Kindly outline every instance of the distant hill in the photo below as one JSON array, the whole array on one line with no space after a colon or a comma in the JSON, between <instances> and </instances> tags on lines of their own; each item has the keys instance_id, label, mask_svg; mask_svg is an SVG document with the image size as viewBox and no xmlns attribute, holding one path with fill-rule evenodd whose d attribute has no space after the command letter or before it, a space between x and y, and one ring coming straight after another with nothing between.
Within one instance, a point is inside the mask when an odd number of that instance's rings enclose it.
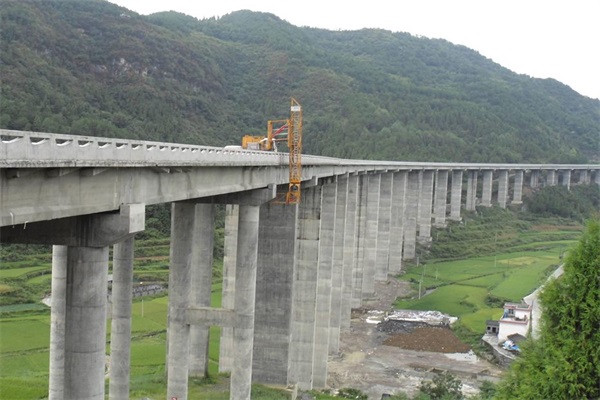
<instances>
[{"instance_id":1,"label":"distant hill","mask_svg":"<svg viewBox=\"0 0 600 400\"><path fill-rule=\"evenodd\" d=\"M600 101L584 97L554 79L541 80L514 73L470 49L447 42L382 30L332 31L294 26L271 14L241 11L216 19L199 20L173 11L142 16L105 1L0 1L0 73L1 79L0 124L2 128L217 145L237 144L244 133L264 134L267 120L287 117L291 95L302 103L304 112L304 152L341 157L398 160L487 162L588 162L600 159Z\"/></svg>"}]
</instances>

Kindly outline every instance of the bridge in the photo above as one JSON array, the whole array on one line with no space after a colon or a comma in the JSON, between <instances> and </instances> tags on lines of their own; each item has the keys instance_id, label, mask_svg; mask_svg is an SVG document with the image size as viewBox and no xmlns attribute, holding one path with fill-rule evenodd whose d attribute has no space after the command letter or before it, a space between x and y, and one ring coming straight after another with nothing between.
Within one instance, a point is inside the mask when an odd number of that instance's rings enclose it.
<instances>
[{"instance_id":1,"label":"bridge","mask_svg":"<svg viewBox=\"0 0 600 400\"><path fill-rule=\"evenodd\" d=\"M112 245L113 275L109 399L129 399L132 282L135 234L144 230L146 205L172 203L167 354L167 399L188 399L188 378L207 374L208 327L222 326L219 370L231 372L231 399L249 399L251 382L286 385L296 384L303 389L326 387L328 354L338 354L340 331L349 327L351 309L374 295L375 283L401 271L403 261L415 258L417 242L429 243L432 226L444 226L448 220L460 220L462 210L522 203L523 187L600 183L600 165L444 163L351 160L302 155L302 202L295 206L274 203L278 188L288 190L288 154L168 143L5 130L0 130L0 243L53 244L49 388L49 399L105 399L107 283L110 249ZM215 210L218 204L226 206L223 293L222 308L210 308Z\"/></svg>"}]
</instances>

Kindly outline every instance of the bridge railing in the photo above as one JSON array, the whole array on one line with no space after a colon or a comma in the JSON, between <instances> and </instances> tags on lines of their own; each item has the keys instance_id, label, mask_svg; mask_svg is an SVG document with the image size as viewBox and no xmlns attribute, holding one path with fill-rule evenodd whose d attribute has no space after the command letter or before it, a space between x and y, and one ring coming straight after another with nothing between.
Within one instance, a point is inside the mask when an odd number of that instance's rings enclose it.
<instances>
[{"instance_id":1,"label":"bridge railing","mask_svg":"<svg viewBox=\"0 0 600 400\"><path fill-rule=\"evenodd\" d=\"M48 163L63 167L100 166L134 166L169 165L173 166L198 165L208 166L241 165L287 165L287 154L205 146L134 140L18 131L0 130L0 167L33 167L40 166L49 167Z\"/></svg>"}]
</instances>

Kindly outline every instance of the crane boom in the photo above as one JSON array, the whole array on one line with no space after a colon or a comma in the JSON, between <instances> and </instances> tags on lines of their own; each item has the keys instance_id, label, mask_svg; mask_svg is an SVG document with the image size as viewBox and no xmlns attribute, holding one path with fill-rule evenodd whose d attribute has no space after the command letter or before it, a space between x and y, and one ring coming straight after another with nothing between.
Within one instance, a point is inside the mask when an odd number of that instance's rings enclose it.
<instances>
[{"instance_id":1,"label":"crane boom","mask_svg":"<svg viewBox=\"0 0 600 400\"><path fill-rule=\"evenodd\" d=\"M300 202L301 194L301 181L302 177L301 164L302 140L302 108L298 101L291 97L290 118L288 128L289 169L289 188L286 197L286 204L296 204Z\"/></svg>"}]
</instances>

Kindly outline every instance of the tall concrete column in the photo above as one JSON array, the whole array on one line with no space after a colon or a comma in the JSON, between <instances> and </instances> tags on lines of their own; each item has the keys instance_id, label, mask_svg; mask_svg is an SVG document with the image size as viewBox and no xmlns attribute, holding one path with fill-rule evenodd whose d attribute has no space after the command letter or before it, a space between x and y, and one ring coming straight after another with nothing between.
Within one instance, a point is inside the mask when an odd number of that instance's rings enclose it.
<instances>
[{"instance_id":1,"label":"tall concrete column","mask_svg":"<svg viewBox=\"0 0 600 400\"><path fill-rule=\"evenodd\" d=\"M88 399L104 400L105 386L106 325L107 307L107 288L109 247L83 247L69 246L67 252L66 320L65 329L65 386L64 395L65 399L81 400Z\"/></svg>"},{"instance_id":2,"label":"tall concrete column","mask_svg":"<svg viewBox=\"0 0 600 400\"><path fill-rule=\"evenodd\" d=\"M579 184L589 184L590 182L589 171L587 170L579 170L578 181Z\"/></svg>"},{"instance_id":3,"label":"tall concrete column","mask_svg":"<svg viewBox=\"0 0 600 400\"><path fill-rule=\"evenodd\" d=\"M375 292L375 288L374 284L375 280L378 226L380 188L381 174L373 174L368 176L366 214L366 218L364 240L362 246L364 247L363 262L362 295L363 299L371 298Z\"/></svg>"},{"instance_id":4,"label":"tall concrete column","mask_svg":"<svg viewBox=\"0 0 600 400\"><path fill-rule=\"evenodd\" d=\"M197 204L195 208L193 241L192 264L192 283L190 301L193 307L210 307L211 301L214 234L215 205L211 204ZM204 377L208 375L209 326L190 325L190 354L189 377Z\"/></svg>"},{"instance_id":5,"label":"tall concrete column","mask_svg":"<svg viewBox=\"0 0 600 400\"><path fill-rule=\"evenodd\" d=\"M293 287L296 268L296 246L298 206L267 203L260 207L260 214L256 294L253 367L253 381L268 384L287 385L290 365L290 353L293 306Z\"/></svg>"},{"instance_id":6,"label":"tall concrete column","mask_svg":"<svg viewBox=\"0 0 600 400\"><path fill-rule=\"evenodd\" d=\"M347 281L351 286L351 270L349 270L348 277L344 277L344 241L345 233L346 205L348 193L348 176L338 177L337 185L335 218L332 277L331 294L330 336L329 337L329 354L336 355L339 351L339 342L342 314L342 306L344 285ZM350 301L349 296L346 301Z\"/></svg>"},{"instance_id":7,"label":"tall concrete column","mask_svg":"<svg viewBox=\"0 0 600 400\"><path fill-rule=\"evenodd\" d=\"M292 320L292 335L290 353L290 384L297 384L301 390L311 390L313 383L313 352L315 340L315 318L317 283L317 278L319 261L318 256L321 207L321 186L316 186L303 190L302 201L299 206L297 244L297 264L293 295L294 306Z\"/></svg>"},{"instance_id":8,"label":"tall concrete column","mask_svg":"<svg viewBox=\"0 0 600 400\"><path fill-rule=\"evenodd\" d=\"M60 400L64 399L65 361L65 331L66 309L66 292L67 270L67 246L54 245L52 248L52 271L51 294L51 315L49 377L49 400Z\"/></svg>"},{"instance_id":9,"label":"tall concrete column","mask_svg":"<svg viewBox=\"0 0 600 400\"><path fill-rule=\"evenodd\" d=\"M450 206L451 205L450 219L458 221L462 218L460 212L461 208L462 186L462 182L463 170L452 170L451 196Z\"/></svg>"},{"instance_id":10,"label":"tall concrete column","mask_svg":"<svg viewBox=\"0 0 600 400\"><path fill-rule=\"evenodd\" d=\"M222 295L221 306L225 309L234 309L235 293L235 275L237 255L238 226L239 220L239 205L235 204L227 204L225 211L224 244L223 268ZM234 363L233 344L233 327L221 327L221 333L219 363L219 372L231 372Z\"/></svg>"},{"instance_id":11,"label":"tall concrete column","mask_svg":"<svg viewBox=\"0 0 600 400\"><path fill-rule=\"evenodd\" d=\"M515 204L521 204L522 202L523 183L524 171L522 170L517 170L515 171L514 182L513 199L512 203Z\"/></svg>"},{"instance_id":12,"label":"tall concrete column","mask_svg":"<svg viewBox=\"0 0 600 400\"><path fill-rule=\"evenodd\" d=\"M406 199L408 176L408 171L399 171L393 175L392 192L392 204L391 213L390 236L390 274L396 275L402 271L402 264L404 236L404 231L406 207Z\"/></svg>"},{"instance_id":13,"label":"tall concrete column","mask_svg":"<svg viewBox=\"0 0 600 400\"><path fill-rule=\"evenodd\" d=\"M538 187L539 186L540 176L540 170L531 170L530 181L530 187L534 189Z\"/></svg>"},{"instance_id":14,"label":"tall concrete column","mask_svg":"<svg viewBox=\"0 0 600 400\"><path fill-rule=\"evenodd\" d=\"M417 229L418 207L420 188L420 183L421 171L409 171L408 178L406 200L406 217L404 227L403 256L403 260L414 259L416 254L416 237Z\"/></svg>"},{"instance_id":15,"label":"tall concrete column","mask_svg":"<svg viewBox=\"0 0 600 400\"><path fill-rule=\"evenodd\" d=\"M431 240L432 204L433 200L434 175L434 171L430 170L424 170L422 174L421 187L419 198L418 232L419 240L422 242L426 242Z\"/></svg>"},{"instance_id":16,"label":"tall concrete column","mask_svg":"<svg viewBox=\"0 0 600 400\"><path fill-rule=\"evenodd\" d=\"M493 175L493 170L483 170L482 193L482 206L487 207L491 207L492 203L492 197Z\"/></svg>"},{"instance_id":17,"label":"tall concrete column","mask_svg":"<svg viewBox=\"0 0 600 400\"><path fill-rule=\"evenodd\" d=\"M132 295L134 248L134 238L132 237L113 246L113 273L112 296L112 306L110 368L110 375L109 398L113 400L129 400L129 394L131 340L132 306Z\"/></svg>"},{"instance_id":18,"label":"tall concrete column","mask_svg":"<svg viewBox=\"0 0 600 400\"><path fill-rule=\"evenodd\" d=\"M255 303L258 247L259 225L259 217L260 207L256 205L248 205L240 204L239 209L239 218L235 291L235 299L234 306L236 318L236 325L234 329L234 346L235 362L232 369L230 384L230 395L232 399L249 400L251 392L252 369L255 313Z\"/></svg>"},{"instance_id":19,"label":"tall concrete column","mask_svg":"<svg viewBox=\"0 0 600 400\"><path fill-rule=\"evenodd\" d=\"M380 281L385 281L388 275L389 265L390 237L391 202L393 178L393 173L389 172L380 175L380 183L379 200L377 234L377 245L375 271L375 280Z\"/></svg>"},{"instance_id":20,"label":"tall concrete column","mask_svg":"<svg viewBox=\"0 0 600 400\"><path fill-rule=\"evenodd\" d=\"M361 307L363 296L362 291L364 271L366 230L367 212L368 184L369 175L363 174L359 176L358 181L356 215L356 223L355 260L353 268L353 299L352 301L353 307Z\"/></svg>"},{"instance_id":21,"label":"tall concrete column","mask_svg":"<svg viewBox=\"0 0 600 400\"><path fill-rule=\"evenodd\" d=\"M444 227L446 224L447 196L448 186L448 170L437 170L435 176L434 210L434 225L437 227Z\"/></svg>"},{"instance_id":22,"label":"tall concrete column","mask_svg":"<svg viewBox=\"0 0 600 400\"><path fill-rule=\"evenodd\" d=\"M546 179L546 186L553 186L557 185L558 181L557 176L557 171L555 170L547 170Z\"/></svg>"},{"instance_id":23,"label":"tall concrete column","mask_svg":"<svg viewBox=\"0 0 600 400\"><path fill-rule=\"evenodd\" d=\"M325 388L327 379L327 365L329 350L330 324L332 294L331 292L333 268L333 250L335 234L337 183L329 183L322 186L321 217L319 240L319 251L318 260L317 283L313 356L313 380L312 384L314 388Z\"/></svg>"},{"instance_id":24,"label":"tall concrete column","mask_svg":"<svg viewBox=\"0 0 600 400\"><path fill-rule=\"evenodd\" d=\"M172 204L169 285L168 333L168 340L167 356L168 360L167 371L167 399L175 398L179 400L186 400L188 395L189 341L190 325L187 324L186 313L190 305L192 270L192 260L196 204L181 202Z\"/></svg>"},{"instance_id":25,"label":"tall concrete column","mask_svg":"<svg viewBox=\"0 0 600 400\"><path fill-rule=\"evenodd\" d=\"M567 187L567 190L570 190L571 172L571 170L564 170L562 171L561 172L561 183L562 185Z\"/></svg>"},{"instance_id":26,"label":"tall concrete column","mask_svg":"<svg viewBox=\"0 0 600 400\"><path fill-rule=\"evenodd\" d=\"M465 206L466 210L473 211L476 209L477 197L477 190L478 170L469 170L467 173L467 185L466 204Z\"/></svg>"},{"instance_id":27,"label":"tall concrete column","mask_svg":"<svg viewBox=\"0 0 600 400\"><path fill-rule=\"evenodd\" d=\"M348 190L346 206L346 219L345 224L343 257L344 261L344 284L342 290L342 294L344 301L342 301L342 313L341 322L343 327L350 327L351 307L360 307L361 301L362 289L362 281L358 275L358 230L360 191L360 179L358 175L350 175L348 178Z\"/></svg>"},{"instance_id":28,"label":"tall concrete column","mask_svg":"<svg viewBox=\"0 0 600 400\"><path fill-rule=\"evenodd\" d=\"M595 173L594 180L595 178L595 183L598 185L600 185L600 170L596 170Z\"/></svg>"},{"instance_id":29,"label":"tall concrete column","mask_svg":"<svg viewBox=\"0 0 600 400\"><path fill-rule=\"evenodd\" d=\"M506 208L508 197L508 178L509 180L508 170L500 170L498 180L498 203L501 208Z\"/></svg>"}]
</instances>

